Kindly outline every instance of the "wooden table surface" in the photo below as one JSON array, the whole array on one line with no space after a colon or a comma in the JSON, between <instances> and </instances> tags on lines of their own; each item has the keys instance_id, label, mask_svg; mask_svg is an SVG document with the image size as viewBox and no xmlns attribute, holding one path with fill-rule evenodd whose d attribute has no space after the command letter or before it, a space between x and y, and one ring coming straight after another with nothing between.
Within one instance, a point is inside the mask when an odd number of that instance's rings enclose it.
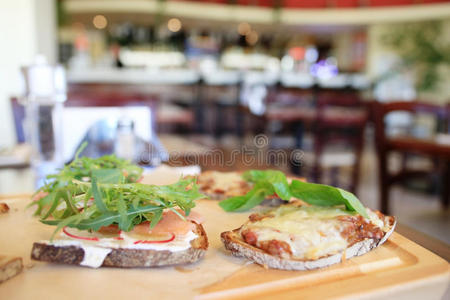
<instances>
[{"instance_id":1,"label":"wooden table surface","mask_svg":"<svg viewBox=\"0 0 450 300\"><path fill-rule=\"evenodd\" d=\"M297 273L275 270L267 270L255 265L241 265L229 262L229 267L238 265L239 270L221 280L217 280L211 285L205 285L205 290L195 290L198 299L251 298L270 298L274 296L290 299L310 298L314 295L356 297L354 291L364 291L365 296L380 299L390 295L404 296L419 295L429 293L429 299L437 299L443 295L448 277L448 263L408 240L403 235L449 261L449 249L447 245L405 226L400 225L391 240L375 252L348 261L340 265L333 266L324 270L312 271L305 273ZM10 286L3 286L5 295L26 296L32 285L46 284L46 276L56 276L64 272L64 277L86 285L86 291L77 291L78 296L83 297L87 292L99 296L101 292L96 292L93 285L86 280L85 276L93 273L86 269L41 264L26 272L26 276L19 280L12 280ZM159 276L167 275L184 277L171 269L155 270L150 273L143 270L128 270L127 276L118 278L115 269L96 270L96 273L102 273L101 278L108 278L107 282L125 282L128 286L137 288L129 293L136 295L142 292L142 296L151 293L148 289L140 290L143 284L148 284L148 276L152 275ZM211 241L210 258L204 261L203 268L189 275L200 278L206 263L212 259L227 259L213 240L224 225L218 221L224 214L213 202L206 200L198 204L198 209L203 209L203 215L210 217L208 228ZM30 194L26 193L11 195L0 195L0 201L4 200L12 204ZM237 215L231 220L227 215L226 225L232 227L242 223L241 215ZM65 281L60 279L61 286L57 285L50 295L56 296L64 294ZM124 292L110 285L108 295L118 296ZM12 212L29 218L25 211L16 207ZM96 284L106 289L105 282L97 278ZM223 273L222 269L208 268L209 272ZM157 176L151 180L166 180L166 176ZM4 225L2 234L7 237L9 233ZM16 247L25 251L22 240ZM31 289L43 295L44 289ZM67 290L69 298L73 298L75 294ZM37 222L31 222L27 225L38 227ZM261 296L254 292L257 286L256 292L266 290ZM161 295L174 292L165 289ZM3 250L9 249L12 245L4 245ZM190 291L189 286L183 287ZM37 238L33 235L27 238ZM32 232L28 228L25 232ZM220 225L213 228L216 223ZM145 273L147 277L141 277ZM21 292L19 286L23 287Z\"/></svg>"}]
</instances>

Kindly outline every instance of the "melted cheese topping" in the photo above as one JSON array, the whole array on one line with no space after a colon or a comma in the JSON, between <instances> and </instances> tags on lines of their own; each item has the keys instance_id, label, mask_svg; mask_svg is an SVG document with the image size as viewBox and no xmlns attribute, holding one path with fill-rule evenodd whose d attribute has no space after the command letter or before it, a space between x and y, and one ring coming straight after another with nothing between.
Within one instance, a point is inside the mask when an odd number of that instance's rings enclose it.
<instances>
[{"instance_id":1,"label":"melted cheese topping","mask_svg":"<svg viewBox=\"0 0 450 300\"><path fill-rule=\"evenodd\" d=\"M367 208L366 207L366 211L369 217L369 219L373 224L382 229L383 232L387 232L389 229L389 224L385 224L378 216L376 213L371 210Z\"/></svg>"},{"instance_id":2,"label":"melted cheese topping","mask_svg":"<svg viewBox=\"0 0 450 300\"><path fill-rule=\"evenodd\" d=\"M216 193L215 190L222 190L224 195L240 195L244 194L248 191L248 187L250 187L245 180L242 179L242 174L235 172L226 172L210 171L206 171L200 175L198 179L198 183L205 192Z\"/></svg>"},{"instance_id":3,"label":"melted cheese topping","mask_svg":"<svg viewBox=\"0 0 450 300\"><path fill-rule=\"evenodd\" d=\"M213 178L216 187L226 190L238 186L243 180L241 176L241 174L234 172L213 172L211 178Z\"/></svg>"},{"instance_id":4,"label":"melted cheese topping","mask_svg":"<svg viewBox=\"0 0 450 300\"><path fill-rule=\"evenodd\" d=\"M342 237L341 233L345 228L346 224L337 219L338 216L343 216L351 214L340 208L308 206L297 207L293 206L282 206L270 213L275 217L268 217L256 222L250 222L243 226L242 230L249 229L257 235L258 242L276 240L286 242L290 247L293 257L301 259L316 259L320 257L341 252L347 248L348 244L347 240Z\"/></svg>"}]
</instances>

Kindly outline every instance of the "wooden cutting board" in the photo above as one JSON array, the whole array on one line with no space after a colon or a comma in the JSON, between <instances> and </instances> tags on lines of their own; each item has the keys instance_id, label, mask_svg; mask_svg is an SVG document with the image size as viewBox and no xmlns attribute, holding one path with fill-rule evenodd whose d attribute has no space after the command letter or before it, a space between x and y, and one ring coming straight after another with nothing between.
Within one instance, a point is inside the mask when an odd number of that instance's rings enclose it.
<instances>
[{"instance_id":1,"label":"wooden cutting board","mask_svg":"<svg viewBox=\"0 0 450 300\"><path fill-rule=\"evenodd\" d=\"M295 271L267 270L260 266L252 264L242 268L222 281L204 288L200 298L205 299L231 298L236 299L252 298L265 299L273 298L281 295L285 298L300 299L316 299L340 297L374 298L381 299L387 296L392 297L396 295L406 299L436 299L441 299L450 281L450 274L449 263L399 234L394 233L384 245L365 255L353 258L342 263L323 269L308 271Z\"/></svg>"},{"instance_id":2,"label":"wooden cutting board","mask_svg":"<svg viewBox=\"0 0 450 300\"><path fill-rule=\"evenodd\" d=\"M236 227L247 218L247 214L229 214L222 212L215 202L207 200L199 201L197 209L207 216L204 224L210 240L210 248L206 256L201 262L188 266L151 269L94 269L72 266L55 265L41 262L33 262L29 258L32 242L48 237L53 229L40 223L31 216L31 212L22 210L30 198L11 198L6 200L11 207L10 216L0 216L0 253L24 257L25 271L0 285L0 299L29 299L33 297L51 299L104 298L141 297L148 298L156 296L160 299L227 299L256 298L260 299L279 297L297 299L342 297L347 298L364 297L386 299L386 295L419 298L426 295L426 299L441 299L449 282L449 265L446 261L395 232L384 245L364 255L324 269L308 271L286 271L267 269L257 265L248 263L243 259L231 257L224 249L218 236L222 228L226 230Z\"/></svg>"},{"instance_id":3,"label":"wooden cutting board","mask_svg":"<svg viewBox=\"0 0 450 300\"><path fill-rule=\"evenodd\" d=\"M152 269L123 269L105 268L95 269L73 266L58 265L31 261L29 257L33 242L49 237L54 228L39 223L37 219L32 217L32 210L24 210L29 201L29 195L20 195L13 197L0 197L0 202L6 202L12 208L8 214L0 216L0 254L19 256L24 259L25 271L0 285L0 299L29 299L33 298L58 299L82 299L86 298L111 299L133 298L156 299L232 299L267 298L306 299L329 298L373 298L386 300L395 297L402 299L442 299L449 282L450 271L449 265L445 260L398 234L394 233L384 245L364 255L324 269L309 271L286 271L267 269L247 262L243 259L233 257L224 249L219 237L220 232L236 228L247 218L248 213L226 213L220 209L216 202L209 200L202 200L197 203L196 210L205 216L205 227L210 243L210 248L202 261L192 265ZM169 176L158 176L159 183L167 183Z\"/></svg>"}]
</instances>

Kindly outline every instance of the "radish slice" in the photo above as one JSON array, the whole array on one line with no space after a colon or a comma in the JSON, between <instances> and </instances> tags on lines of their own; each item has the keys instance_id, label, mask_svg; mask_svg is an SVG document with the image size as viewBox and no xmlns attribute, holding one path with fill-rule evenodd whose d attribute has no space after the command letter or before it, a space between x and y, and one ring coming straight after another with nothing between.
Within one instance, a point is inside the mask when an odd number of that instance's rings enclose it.
<instances>
[{"instance_id":1,"label":"radish slice","mask_svg":"<svg viewBox=\"0 0 450 300\"><path fill-rule=\"evenodd\" d=\"M169 239L163 240L158 240L154 241L150 240L139 240L134 242L134 244L138 244L143 243L143 244L158 243L167 243L173 241L175 238L175 234L171 233L171 237Z\"/></svg>"},{"instance_id":2,"label":"radish slice","mask_svg":"<svg viewBox=\"0 0 450 300\"><path fill-rule=\"evenodd\" d=\"M98 241L100 240L96 237L87 237L77 236L68 232L66 229L66 227L64 227L63 230L64 233L68 236L72 238L84 240L94 241Z\"/></svg>"},{"instance_id":3,"label":"radish slice","mask_svg":"<svg viewBox=\"0 0 450 300\"><path fill-rule=\"evenodd\" d=\"M123 240L123 239L120 235L122 232L120 229L119 234L119 236L118 237L114 237L114 239L119 240Z\"/></svg>"}]
</instances>

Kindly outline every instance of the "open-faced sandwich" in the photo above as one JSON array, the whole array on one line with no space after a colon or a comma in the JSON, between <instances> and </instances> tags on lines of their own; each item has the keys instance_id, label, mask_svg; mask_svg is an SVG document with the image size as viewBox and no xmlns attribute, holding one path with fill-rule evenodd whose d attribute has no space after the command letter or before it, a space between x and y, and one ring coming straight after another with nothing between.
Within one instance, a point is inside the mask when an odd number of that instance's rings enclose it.
<instances>
[{"instance_id":1,"label":"open-faced sandwich","mask_svg":"<svg viewBox=\"0 0 450 300\"><path fill-rule=\"evenodd\" d=\"M385 242L393 231L396 223L395 218L364 207L354 195L341 189L324 185L308 183L296 180L288 184L284 174L278 171L270 170L266 171L249 171L246 176L252 178L256 186L244 196L230 198L219 203L225 210L230 211L248 209L259 204L263 200L265 195L275 192L279 195L283 195L285 200L296 198L303 201L292 200L287 204L265 212L250 215L249 220L239 228L231 231L223 232L221 237L226 249L230 250L233 255L244 257L262 265L272 268L291 270L304 270L325 267L359 255L364 254Z\"/></svg>"},{"instance_id":2,"label":"open-faced sandwich","mask_svg":"<svg viewBox=\"0 0 450 300\"><path fill-rule=\"evenodd\" d=\"M113 267L148 267L192 263L204 256L208 246L207 236L201 224L201 217L190 210L196 205L194 201L204 197L198 190L193 179L185 179L171 185L162 186L148 185L137 182L142 173L141 169L113 156L106 156L96 159L76 157L75 161L66 166L57 174L49 176L49 183L42 187L36 194L41 196L31 204L37 206L36 215L40 216L42 223L57 226L51 239L34 243L31 255L32 259L50 262L96 267L104 266Z\"/></svg>"},{"instance_id":3,"label":"open-faced sandwich","mask_svg":"<svg viewBox=\"0 0 450 300\"><path fill-rule=\"evenodd\" d=\"M251 183L246 181L242 177L242 173L237 171L227 172L214 171L210 170L211 171L205 171L199 174L197 178L197 182L200 191L206 195L211 199L216 200L222 200L231 197L236 196L240 196L245 194L251 190Z\"/></svg>"},{"instance_id":4,"label":"open-faced sandwich","mask_svg":"<svg viewBox=\"0 0 450 300\"><path fill-rule=\"evenodd\" d=\"M248 174L248 172L237 172L239 171L224 172L209 170L199 174L197 178L197 183L201 192L213 200L223 200L232 197L237 197L245 195L252 190L254 183L252 179ZM271 195L266 195L266 204L280 204L276 201L280 198L275 193ZM294 179L300 179L298 178L288 177L286 181L290 182Z\"/></svg>"}]
</instances>

